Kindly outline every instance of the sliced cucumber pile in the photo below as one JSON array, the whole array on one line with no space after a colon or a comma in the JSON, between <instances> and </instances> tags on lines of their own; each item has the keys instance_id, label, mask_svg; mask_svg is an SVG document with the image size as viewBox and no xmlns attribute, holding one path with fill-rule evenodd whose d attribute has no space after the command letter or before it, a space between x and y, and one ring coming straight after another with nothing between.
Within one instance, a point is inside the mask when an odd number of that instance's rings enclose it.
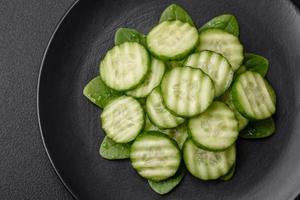
<instances>
[{"instance_id":1,"label":"sliced cucumber pile","mask_svg":"<svg viewBox=\"0 0 300 200\"><path fill-rule=\"evenodd\" d=\"M239 39L240 30L237 18L229 13L217 16L198 28L189 14L179 5L171 4L162 13L156 25L146 34L131 28L120 28L116 30L114 41L115 46L108 50L100 62L100 74L88 82L83 91L83 95L94 104L103 109L100 118L102 128L105 136L100 146L99 153L102 158L108 160L128 159L138 174L147 180L150 188L157 193L163 195L173 190L188 172L198 179L205 180L217 180L230 181L238 169L236 157L236 142L238 138L247 139L256 139L269 137L275 133L276 94L266 77L269 67L269 61L262 56L251 53L244 53L244 48Z\"/></svg>"}]
</instances>

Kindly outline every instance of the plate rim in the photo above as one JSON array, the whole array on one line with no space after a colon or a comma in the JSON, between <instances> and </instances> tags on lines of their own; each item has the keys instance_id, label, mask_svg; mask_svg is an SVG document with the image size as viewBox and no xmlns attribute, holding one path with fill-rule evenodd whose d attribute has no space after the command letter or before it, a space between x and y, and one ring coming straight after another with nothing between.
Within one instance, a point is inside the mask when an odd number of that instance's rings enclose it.
<instances>
[{"instance_id":1,"label":"plate rim","mask_svg":"<svg viewBox=\"0 0 300 200\"><path fill-rule=\"evenodd\" d=\"M50 162L51 166L55 173L58 177L60 182L62 183L64 187L71 196L74 199L79 200L79 197L74 193L69 185L64 180L60 173L57 169L50 154L44 137L42 125L41 121L40 108L40 91L41 79L45 62L48 52L55 37L61 27L61 26L65 20L70 14L73 9L78 5L79 5L80 0L73 0L73 1L66 10L62 16L58 21L55 26L54 30L51 35L47 43L45 50L44 50L39 70L38 75L38 80L36 90L37 88L36 98L36 102L37 116L40 135L40 136L42 140L43 146L46 152L46 154ZM300 7L293 1L295 0L289 0L289 2L293 5L296 10L300 12ZM300 199L300 187L299 190L294 198L296 200Z\"/></svg>"},{"instance_id":2,"label":"plate rim","mask_svg":"<svg viewBox=\"0 0 300 200\"><path fill-rule=\"evenodd\" d=\"M42 60L40 66L38 77L37 89L36 98L36 102L37 116L40 135L40 136L42 140L43 146L46 152L49 162L50 160L51 168L54 170L60 181L63 185L64 187L71 196L74 199L79 200L78 196L74 194L74 193L71 188L64 180L60 173L57 169L48 150L47 144L46 144L43 132L40 113L40 100L39 102L40 96L40 87L42 74L47 54L54 39L63 22L71 12L76 5L78 5L78 4L80 0L74 0L71 4L66 10L55 26L54 30L51 35L43 54Z\"/></svg>"}]
</instances>

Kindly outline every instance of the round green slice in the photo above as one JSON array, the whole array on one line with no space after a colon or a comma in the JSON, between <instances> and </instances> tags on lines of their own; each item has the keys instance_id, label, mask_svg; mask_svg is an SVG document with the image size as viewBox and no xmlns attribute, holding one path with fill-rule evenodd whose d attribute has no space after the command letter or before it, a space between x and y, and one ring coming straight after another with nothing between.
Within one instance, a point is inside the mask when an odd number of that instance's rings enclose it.
<instances>
[{"instance_id":1,"label":"round green slice","mask_svg":"<svg viewBox=\"0 0 300 200\"><path fill-rule=\"evenodd\" d=\"M209 76L204 73L201 69L197 69L189 67L177 67L168 72L167 72L162 81L161 87L161 91L164 102L167 108L173 112L177 115L185 117L191 117L199 114L208 108L208 106L212 103L214 96L214 86L213 82Z\"/></svg>"},{"instance_id":2,"label":"round green slice","mask_svg":"<svg viewBox=\"0 0 300 200\"><path fill-rule=\"evenodd\" d=\"M135 139L136 137L141 131L144 125L144 112L139 102L131 97L124 96L117 98L110 102L104 109L101 116L102 127L108 137L118 143L127 143Z\"/></svg>"},{"instance_id":3,"label":"round green slice","mask_svg":"<svg viewBox=\"0 0 300 200\"><path fill-rule=\"evenodd\" d=\"M181 154L179 149L175 141L174 141L164 134L156 131L151 131L142 134L138 136L134 142L131 147L130 157L132 165L141 176L147 179L154 181L159 181L164 180L174 175L179 167L181 160Z\"/></svg>"},{"instance_id":4,"label":"round green slice","mask_svg":"<svg viewBox=\"0 0 300 200\"><path fill-rule=\"evenodd\" d=\"M209 150L216 151L221 151L231 146L236 140L238 136L238 123L235 117L234 113L225 103L221 102L215 101L206 111L197 116L190 119L188 123L189 132L191 137L196 144L201 147Z\"/></svg>"},{"instance_id":5,"label":"round green slice","mask_svg":"<svg viewBox=\"0 0 300 200\"><path fill-rule=\"evenodd\" d=\"M238 111L246 117L253 120L259 120L268 118L275 113L276 109L276 98L275 93L273 89L270 85L259 73L251 71L246 71L237 77L232 87L232 96L233 102Z\"/></svg>"},{"instance_id":6,"label":"round green slice","mask_svg":"<svg viewBox=\"0 0 300 200\"><path fill-rule=\"evenodd\" d=\"M198 32L196 28L188 23L177 20L174 21L165 21L159 24L152 29L147 36L147 45L150 52L157 57L163 60L179 60L183 58L191 52L195 48L198 41Z\"/></svg>"},{"instance_id":7,"label":"round green slice","mask_svg":"<svg viewBox=\"0 0 300 200\"><path fill-rule=\"evenodd\" d=\"M217 152L213 152L202 149L195 145L191 139L188 139L185 143L183 149L183 158L186 166L189 172L194 176L200 179L205 180L214 180L219 178L227 174L230 170L234 164L236 159L236 149L235 145L233 145L227 149L223 151Z\"/></svg>"},{"instance_id":8,"label":"round green slice","mask_svg":"<svg viewBox=\"0 0 300 200\"><path fill-rule=\"evenodd\" d=\"M118 91L123 91L131 89L135 87L143 81L150 67L150 60L149 55L147 51L143 46L138 43L134 42L126 42L116 46L109 50L100 64L100 74L101 78L105 83L109 87Z\"/></svg>"}]
</instances>

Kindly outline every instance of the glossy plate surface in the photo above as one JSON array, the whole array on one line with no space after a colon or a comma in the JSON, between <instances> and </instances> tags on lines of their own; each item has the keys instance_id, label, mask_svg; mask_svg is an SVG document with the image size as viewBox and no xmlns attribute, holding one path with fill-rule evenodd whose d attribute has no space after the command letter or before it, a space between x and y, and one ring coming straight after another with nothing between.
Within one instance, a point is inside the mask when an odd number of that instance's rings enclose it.
<instances>
[{"instance_id":1,"label":"glossy plate surface","mask_svg":"<svg viewBox=\"0 0 300 200\"><path fill-rule=\"evenodd\" d=\"M56 32L47 52L43 64L40 76L38 103L40 124L45 146L52 162L61 179L77 199L122 199L139 200L166 199L179 200L244 199L284 200L295 198L300 191L300 157L299 153L300 139L300 118L299 114L300 98L300 11L289 1L285 0L263 1L233 0L229 1L207 0L182 0L176 2L188 11L198 26L215 16L224 13L231 13L237 16L240 24L241 40L247 51L263 55L269 59L270 65L268 77L277 94L277 113L275 119L277 127L276 135L268 139L252 141L240 140L238 144L238 158L235 178L228 182L215 181L207 182L198 180L190 175L186 176L180 186L169 194L162 197L152 191L145 180L138 176L128 161L108 161L101 158L98 153L100 143L104 135L99 121L100 109L88 102L82 94L83 87L89 80L98 75L98 63L107 50L112 47L115 30L121 27L134 28L146 33L156 24L163 9L174 1L140 1L136 0L120 1L94 1L84 1L77 3L67 15Z\"/></svg>"}]
</instances>

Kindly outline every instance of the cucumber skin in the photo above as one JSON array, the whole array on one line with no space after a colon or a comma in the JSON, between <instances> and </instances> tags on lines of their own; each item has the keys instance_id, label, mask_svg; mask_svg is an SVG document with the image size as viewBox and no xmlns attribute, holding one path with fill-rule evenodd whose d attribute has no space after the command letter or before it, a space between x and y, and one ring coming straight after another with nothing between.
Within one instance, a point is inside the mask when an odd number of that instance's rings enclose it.
<instances>
[{"instance_id":1,"label":"cucumber skin","mask_svg":"<svg viewBox=\"0 0 300 200\"><path fill-rule=\"evenodd\" d=\"M124 42L127 43L136 43L142 46L147 52L148 62L147 60L148 67L146 73L145 73L143 78L135 85L134 85L131 87L127 89L122 90L118 90L111 88L113 90L120 92L124 92L135 89L137 87L142 83L143 83L146 78L148 73L149 73L151 64L151 56L149 55L149 51L142 45L136 42ZM106 55L105 53L105 55L101 60L100 65L99 63L99 68L100 76L103 82L107 85L107 83L102 79L101 70L101 64L103 59L104 61L104 59ZM121 44L115 46L119 46L125 43L121 43ZM113 49L114 47L109 50L109 51ZM109 85L108 87L110 88Z\"/></svg>"},{"instance_id":2,"label":"cucumber skin","mask_svg":"<svg viewBox=\"0 0 300 200\"><path fill-rule=\"evenodd\" d=\"M235 143L238 138L238 135L236 138L230 146L224 149L217 149L211 148L199 143L193 139L189 126L187 124L187 127L189 138L190 139L194 142L195 145L202 149L209 151L215 152L219 152L224 151L229 148ZM228 105L224 103L227 107L231 110L229 106ZM237 125L237 132L239 132L238 127Z\"/></svg>"},{"instance_id":3,"label":"cucumber skin","mask_svg":"<svg viewBox=\"0 0 300 200\"><path fill-rule=\"evenodd\" d=\"M186 160L183 152L184 151L185 147L190 140L192 142L197 146L194 142L194 141L189 138L185 141L185 142L182 149L183 149L182 153L183 153L183 158L184 162ZM229 173L230 169L231 171L232 165L227 172L228 173L224 173L226 174L220 176L220 177L213 179L208 179L211 180L216 180L223 176L224 176ZM231 148L233 146L234 147L235 155L237 151L236 149L236 145L235 143L231 146L228 148ZM193 174L188 170L191 174L192 175L196 178L201 180L203 179L201 179L195 175ZM206 150L205 148L204 150ZM225 151L224 149L223 151ZM234 163L233 164L234 166Z\"/></svg>"},{"instance_id":4,"label":"cucumber skin","mask_svg":"<svg viewBox=\"0 0 300 200\"><path fill-rule=\"evenodd\" d=\"M232 101L234 105L240 114L241 114L250 121L251 121L264 120L262 119L257 119L250 116L244 111L243 106L239 103L236 85L241 75L249 71L245 71L244 73L239 74L232 85L232 91L231 89L232 95ZM265 83L267 87L267 89L270 94L273 100L276 107L276 95L274 90L270 84L262 77L263 78ZM272 115L276 112L276 108L274 112ZM257 73L260 74L257 72L253 72L252 70L253 73Z\"/></svg>"},{"instance_id":5,"label":"cucumber skin","mask_svg":"<svg viewBox=\"0 0 300 200\"><path fill-rule=\"evenodd\" d=\"M191 118L196 116L202 113L203 112L205 112L205 110L200 113L189 116L184 115L180 115L173 111L169 109L166 105L164 101L164 97L163 99L163 103L169 112L176 116L184 118ZM203 73L209 78L213 85L213 80L208 76L210 75L207 75L204 71L199 68L194 68L189 66L185 66L183 67L188 67L192 69L200 70ZM213 102L215 97L213 98L212 99L210 104L206 109L210 108L209 107ZM164 75L165 77L166 75L167 74L171 71L167 71ZM160 84L160 92L161 90L161 85L163 84ZM215 92L214 87L212 89L214 90L214 94ZM161 91L161 95L163 96L163 94ZM182 68L180 67L175 67L178 68ZM164 78L163 76L162 81Z\"/></svg>"},{"instance_id":6,"label":"cucumber skin","mask_svg":"<svg viewBox=\"0 0 300 200\"><path fill-rule=\"evenodd\" d=\"M158 131L146 131L148 132L144 132L138 135L135 139L130 148L130 152L129 155L134 151L133 146L134 142L139 141L143 136L148 135L163 137L168 139L178 151L180 153L178 154L179 156L180 164L182 161L182 153L176 141L165 134ZM158 180L156 180L147 178L149 179L147 180L156 181ZM131 164L133 161L131 157L130 155L130 158ZM171 177L177 173L175 172ZM178 169L180 166L179 164ZM165 178L164 180L166 180Z\"/></svg>"},{"instance_id":7,"label":"cucumber skin","mask_svg":"<svg viewBox=\"0 0 300 200\"><path fill-rule=\"evenodd\" d=\"M148 37L147 35L146 40L147 48L149 51L154 57L164 61L179 61L183 59L189 55L193 50L195 50L199 43L199 34L197 40L194 45L194 46L182 53L177 55L177 56L172 57L172 58L165 56L156 54L149 46L148 43ZM149 32L150 33L156 26L152 28Z\"/></svg>"},{"instance_id":8,"label":"cucumber skin","mask_svg":"<svg viewBox=\"0 0 300 200\"><path fill-rule=\"evenodd\" d=\"M146 114L144 108L143 110L143 105L141 105L141 104L138 100L134 98L129 96L123 95L124 96L132 98L137 101L140 105L143 111L143 124L138 132L139 132L136 137L132 140L130 142L131 142L135 140L141 133L144 129L146 121ZM118 99L116 98L115 98L106 105L107 106L112 103L116 100ZM107 137L117 143L119 143L121 142L117 142L115 141L111 138L106 135ZM100 121L102 125L102 120L100 116ZM120 143L123 144L130 143L128 142L123 142L125 143ZM102 128L104 132L106 131Z\"/></svg>"}]
</instances>

